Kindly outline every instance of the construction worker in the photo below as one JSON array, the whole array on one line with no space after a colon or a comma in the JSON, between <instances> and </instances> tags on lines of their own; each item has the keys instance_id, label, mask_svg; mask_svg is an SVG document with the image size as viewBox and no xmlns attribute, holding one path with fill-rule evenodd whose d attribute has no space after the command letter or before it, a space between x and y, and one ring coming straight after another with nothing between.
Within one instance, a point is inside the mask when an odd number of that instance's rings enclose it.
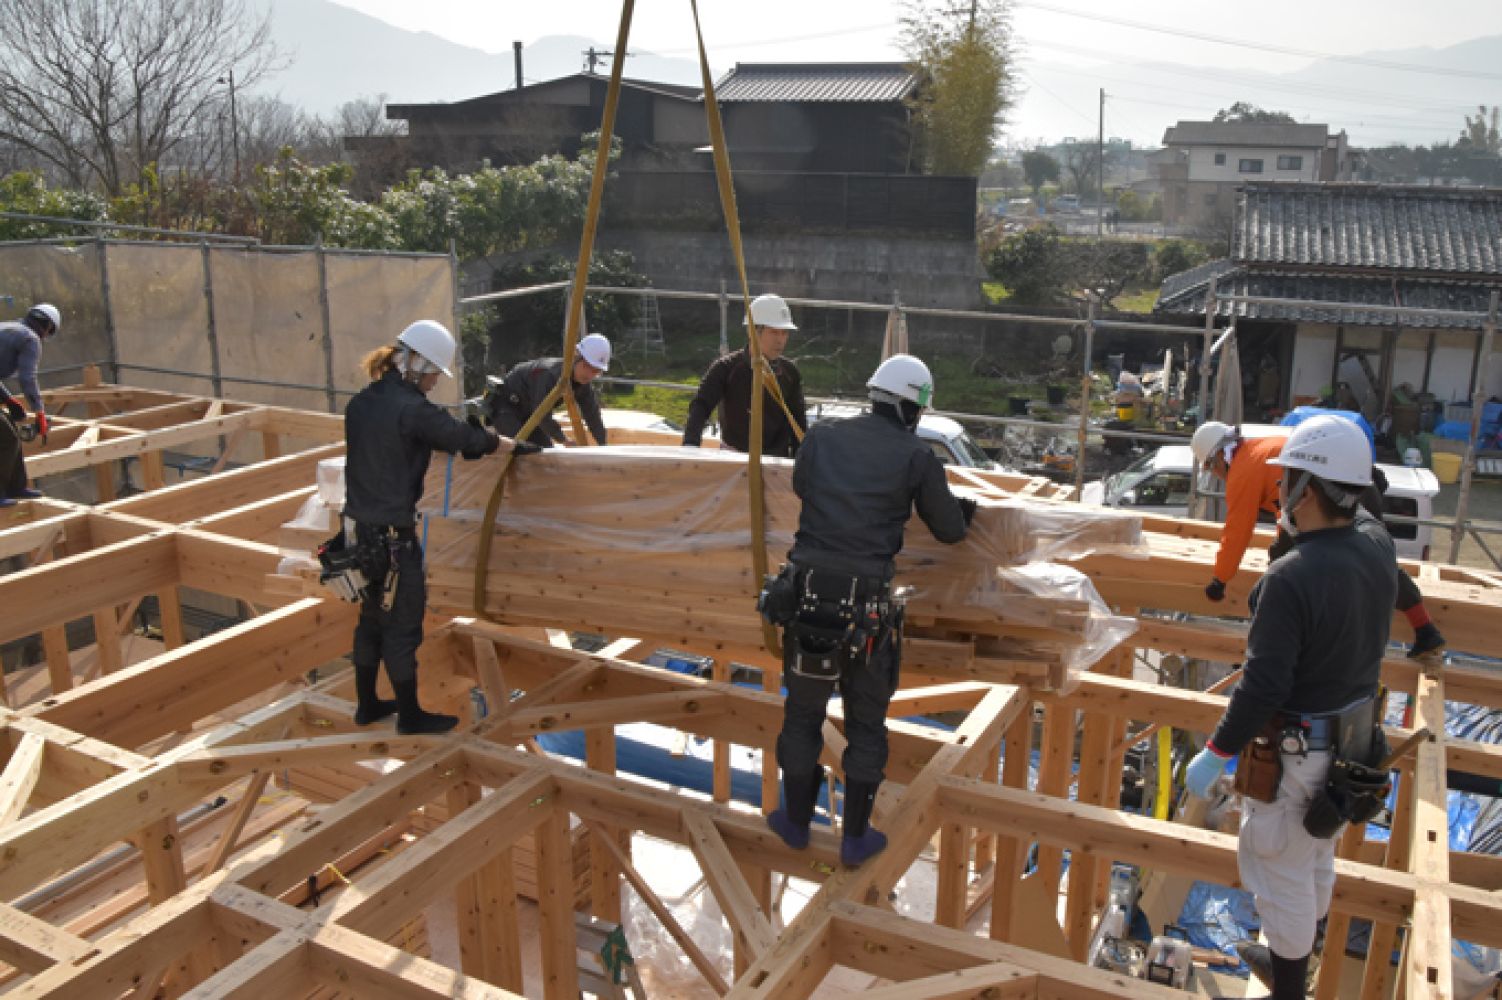
<instances>
[{"instance_id":1,"label":"construction worker","mask_svg":"<svg viewBox=\"0 0 1502 1000\"><path fill-rule=\"evenodd\" d=\"M484 405L489 423L503 435L515 436L563 376L564 362L562 358L544 358L519 364L511 369L500 383L494 385L487 393ZM608 369L611 356L611 344L603 334L592 333L582 337L576 346L568 387L591 434L599 445L607 445L607 435L597 395L591 383ZM548 413L528 437L530 442L544 448L568 443L568 439L555 419ZM561 394L554 406L562 402Z\"/></svg>"},{"instance_id":2,"label":"construction worker","mask_svg":"<svg viewBox=\"0 0 1502 1000\"><path fill-rule=\"evenodd\" d=\"M1234 576L1261 515L1270 521L1278 520L1277 496L1282 470L1274 461L1284 448L1287 438L1280 436L1244 439L1237 428L1210 420L1196 429L1190 443L1196 462L1226 484L1226 515L1212 579L1205 589L1206 596L1217 602L1224 598L1226 586ZM1412 659L1438 651L1446 642L1425 608L1421 592L1407 572L1400 572L1395 609L1403 613L1414 630L1414 639L1408 654ZM1382 496L1386 483L1379 470L1373 470L1373 482L1364 490L1360 502L1382 524ZM1281 528L1269 551L1269 564L1292 548L1291 537Z\"/></svg>"},{"instance_id":3,"label":"construction worker","mask_svg":"<svg viewBox=\"0 0 1502 1000\"><path fill-rule=\"evenodd\" d=\"M406 327L393 345L377 348L361 361L371 382L346 406L346 501L342 515L353 523L354 541L361 551L366 587L352 646L358 705L353 721L364 726L396 713L396 730L403 734L443 733L456 726L457 717L426 712L418 702L416 652L422 640L426 593L422 552L416 531L417 509L433 450L459 454L470 461L504 448L522 454L541 449L503 437L474 421L462 423L426 398L442 375L450 376L456 341L449 331L437 321L423 320ZM379 665L383 660L396 701L378 699L376 688Z\"/></svg>"},{"instance_id":4,"label":"construction worker","mask_svg":"<svg viewBox=\"0 0 1502 1000\"><path fill-rule=\"evenodd\" d=\"M49 425L37 379L37 371L42 351L42 342L56 335L60 328L61 317L58 309L49 303L34 305L19 322L0 323L0 379L16 376L25 400L31 407L36 435L46 439ZM20 499L33 499L42 496L40 491L29 487L24 461L22 428L26 420L26 411L0 381L0 455L0 508L14 506Z\"/></svg>"},{"instance_id":5,"label":"construction worker","mask_svg":"<svg viewBox=\"0 0 1502 1000\"><path fill-rule=\"evenodd\" d=\"M773 457L793 457L798 450L798 438L789 422L789 414L801 433L809 428L800 374L794 362L784 356L790 333L796 330L788 305L779 295L767 294L752 300L748 322L755 326L761 353L768 363L788 409L786 414L770 395L763 402L762 454ZM753 381L752 356L747 347L717 358L706 371L689 409L681 444L698 448L706 425L717 408L722 447L746 453L750 446L750 419Z\"/></svg>"},{"instance_id":6,"label":"construction worker","mask_svg":"<svg viewBox=\"0 0 1502 1000\"><path fill-rule=\"evenodd\" d=\"M1228 761L1261 734L1270 737L1282 769L1269 782L1271 802L1244 795L1238 854L1241 880L1254 894L1268 948L1242 948L1243 956L1280 1000L1302 999L1318 920L1328 912L1333 884L1334 839L1314 836L1305 827L1306 812L1324 792L1333 756L1370 764L1374 753L1380 673L1399 576L1393 542L1382 525L1358 504L1361 491L1371 482L1371 452L1363 432L1354 423L1331 415L1301 422L1272 463L1284 471L1279 501L1296 546L1255 585L1249 602L1253 610L1241 680L1211 738L1186 769L1186 785L1192 794L1207 797ZM1258 763L1244 755L1237 768L1252 768Z\"/></svg>"},{"instance_id":7,"label":"construction worker","mask_svg":"<svg viewBox=\"0 0 1502 1000\"><path fill-rule=\"evenodd\" d=\"M888 754L885 714L898 680L902 607L891 598L895 557L902 548L904 529L914 508L937 539L952 544L964 539L977 502L955 497L948 488L943 466L914 432L923 409L931 402L932 380L926 364L910 355L895 355L882 362L867 384L872 405L868 414L814 426L797 455L792 484L802 503L797 533L782 574L769 583L765 604L784 609L767 617L784 627L784 684L787 691L783 724L775 747L783 781L783 807L768 815L768 824L791 848L805 847L822 777L820 762L827 702L838 685L843 701L847 744L842 763L846 784L841 859L856 866L885 847L887 837L868 824ZM769 595L781 585L781 600Z\"/></svg>"}]
</instances>

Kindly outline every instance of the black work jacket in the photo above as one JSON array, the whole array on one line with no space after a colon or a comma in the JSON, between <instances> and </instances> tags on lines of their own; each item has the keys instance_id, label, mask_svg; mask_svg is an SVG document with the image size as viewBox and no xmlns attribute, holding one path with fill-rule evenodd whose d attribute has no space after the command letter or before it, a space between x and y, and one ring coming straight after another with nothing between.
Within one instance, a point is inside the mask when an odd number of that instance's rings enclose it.
<instances>
[{"instance_id":1,"label":"black work jacket","mask_svg":"<svg viewBox=\"0 0 1502 1000\"><path fill-rule=\"evenodd\" d=\"M1243 675L1211 740L1222 754L1237 754L1276 713L1327 715L1376 694L1396 596L1398 571L1393 542L1382 524L1359 508L1352 524L1296 535L1294 549L1275 562L1253 589L1249 602L1253 609Z\"/></svg>"},{"instance_id":2,"label":"black work jacket","mask_svg":"<svg viewBox=\"0 0 1502 1000\"><path fill-rule=\"evenodd\" d=\"M748 452L750 444L750 419L753 373L749 351L744 348L718 358L706 371L689 409L682 444L698 447L706 424L718 407L721 442L736 451ZM780 406L769 396L763 402L763 454L774 457L793 457L798 450L798 440ZM800 430L807 430L808 424L800 374L793 361L783 357L769 362L787 406Z\"/></svg>"},{"instance_id":3,"label":"black work jacket","mask_svg":"<svg viewBox=\"0 0 1502 1000\"><path fill-rule=\"evenodd\" d=\"M346 500L344 513L360 523L412 527L433 449L473 457L494 451L498 444L484 429L462 422L428 400L416 386L404 380L397 371L388 371L353 397L345 410L346 462Z\"/></svg>"},{"instance_id":4,"label":"black work jacket","mask_svg":"<svg viewBox=\"0 0 1502 1000\"><path fill-rule=\"evenodd\" d=\"M507 373L496 399L496 405L506 406L523 421L529 418L563 376L565 362L560 358L544 358L518 364ZM607 445L607 435L598 398L593 385L576 383L570 378L569 387L579 408L581 417L598 444ZM558 422L549 414L544 416L539 426L552 441L562 444L567 438ZM561 395L554 408L563 402Z\"/></svg>"},{"instance_id":5,"label":"black work jacket","mask_svg":"<svg viewBox=\"0 0 1502 1000\"><path fill-rule=\"evenodd\" d=\"M798 528L789 558L797 565L863 575L891 575L893 560L902 548L905 528L914 508L938 541L952 544L963 539L968 529L960 505L948 487L943 466L926 444L894 417L875 411L852 418L816 424L807 434L795 462L793 486L802 503Z\"/></svg>"}]
</instances>

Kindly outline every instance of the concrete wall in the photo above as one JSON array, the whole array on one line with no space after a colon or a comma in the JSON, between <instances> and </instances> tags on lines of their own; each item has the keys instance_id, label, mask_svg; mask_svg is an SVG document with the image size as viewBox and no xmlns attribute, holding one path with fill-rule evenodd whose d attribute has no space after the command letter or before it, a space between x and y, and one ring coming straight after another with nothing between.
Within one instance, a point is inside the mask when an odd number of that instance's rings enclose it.
<instances>
[{"instance_id":1,"label":"concrete wall","mask_svg":"<svg viewBox=\"0 0 1502 1000\"><path fill-rule=\"evenodd\" d=\"M772 291L791 297L890 304L896 291L904 304L923 307L976 308L982 304L980 284L984 277L973 241L918 240L893 237L789 235L745 238L744 247L752 295ZM738 285L732 252L726 233L609 232L599 234L599 248L630 250L638 268L657 288L718 291L722 278L733 292Z\"/></svg>"}]
</instances>

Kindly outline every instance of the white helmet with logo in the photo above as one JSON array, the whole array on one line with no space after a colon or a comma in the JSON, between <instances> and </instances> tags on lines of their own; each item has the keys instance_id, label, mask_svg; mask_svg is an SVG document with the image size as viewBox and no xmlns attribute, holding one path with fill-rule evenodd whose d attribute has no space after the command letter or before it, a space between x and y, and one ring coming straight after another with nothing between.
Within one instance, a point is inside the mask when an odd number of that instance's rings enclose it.
<instances>
[{"instance_id":1,"label":"white helmet with logo","mask_svg":"<svg viewBox=\"0 0 1502 1000\"><path fill-rule=\"evenodd\" d=\"M1306 471L1325 482L1354 487L1364 487L1372 483L1371 446L1363 431L1354 421L1332 415L1320 415L1304 421L1295 427L1284 446L1279 457L1270 461L1287 469Z\"/></svg>"},{"instance_id":2,"label":"white helmet with logo","mask_svg":"<svg viewBox=\"0 0 1502 1000\"><path fill-rule=\"evenodd\" d=\"M601 372L608 371L611 356L611 345L609 341L604 335L597 333L590 333L583 337L576 346L576 355L587 363Z\"/></svg>"},{"instance_id":3,"label":"white helmet with logo","mask_svg":"<svg viewBox=\"0 0 1502 1000\"><path fill-rule=\"evenodd\" d=\"M872 401L887 402L907 401L922 407L931 406L933 397L933 381L927 365L916 357L905 354L895 354L883 361L874 372L867 384Z\"/></svg>"},{"instance_id":4,"label":"white helmet with logo","mask_svg":"<svg viewBox=\"0 0 1502 1000\"><path fill-rule=\"evenodd\" d=\"M27 314L26 319L38 322L43 322L50 325L48 336L55 336L60 330L61 317L60 312L53 304L41 303L33 306Z\"/></svg>"},{"instance_id":5,"label":"white helmet with logo","mask_svg":"<svg viewBox=\"0 0 1502 1000\"><path fill-rule=\"evenodd\" d=\"M752 301L750 311L750 319L756 326L788 330L798 330L793 322L789 306L782 297L774 294L763 294Z\"/></svg>"},{"instance_id":6,"label":"white helmet with logo","mask_svg":"<svg viewBox=\"0 0 1502 1000\"><path fill-rule=\"evenodd\" d=\"M1190 446L1197 466L1203 466L1238 435L1237 429L1220 421L1207 421L1199 426L1193 434Z\"/></svg>"},{"instance_id":7,"label":"white helmet with logo","mask_svg":"<svg viewBox=\"0 0 1502 1000\"><path fill-rule=\"evenodd\" d=\"M408 326L397 338L397 343L430 364L445 375L452 377L451 368L456 350L455 338L444 325L434 320L420 320ZM408 365L405 371L419 373L423 371L423 366Z\"/></svg>"}]
</instances>

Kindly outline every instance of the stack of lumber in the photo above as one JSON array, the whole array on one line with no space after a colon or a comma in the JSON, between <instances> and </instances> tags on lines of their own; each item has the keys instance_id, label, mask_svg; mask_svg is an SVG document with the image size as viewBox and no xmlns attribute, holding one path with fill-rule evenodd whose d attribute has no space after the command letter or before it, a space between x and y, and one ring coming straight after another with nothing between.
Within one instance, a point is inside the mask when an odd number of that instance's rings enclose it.
<instances>
[{"instance_id":1,"label":"stack of lumber","mask_svg":"<svg viewBox=\"0 0 1502 1000\"><path fill-rule=\"evenodd\" d=\"M502 623L586 630L614 636L652 637L696 650L754 649L762 644L762 628L753 604L761 582L753 578L746 458L733 453L675 448L614 447L553 450L514 461L493 533L483 614ZM909 635L958 644L932 665L939 676L975 678L977 656L1035 660L1056 685L1064 681L1058 670L1076 662L1103 610L1086 595L1052 588L1012 569L1034 561L1068 559L1094 552L1132 553L1139 545L1139 520L1116 511L1003 496L992 489L975 492L981 503L969 536L957 546L938 543L915 516L898 563L898 583L912 589L908 602ZM430 609L443 615L473 615L478 537L501 462L494 456L477 462L436 461L430 473L424 509ZM800 504L791 487L792 462L764 461L768 565L775 569L792 545ZM309 549L312 536L288 531L283 547Z\"/></svg>"}]
</instances>

